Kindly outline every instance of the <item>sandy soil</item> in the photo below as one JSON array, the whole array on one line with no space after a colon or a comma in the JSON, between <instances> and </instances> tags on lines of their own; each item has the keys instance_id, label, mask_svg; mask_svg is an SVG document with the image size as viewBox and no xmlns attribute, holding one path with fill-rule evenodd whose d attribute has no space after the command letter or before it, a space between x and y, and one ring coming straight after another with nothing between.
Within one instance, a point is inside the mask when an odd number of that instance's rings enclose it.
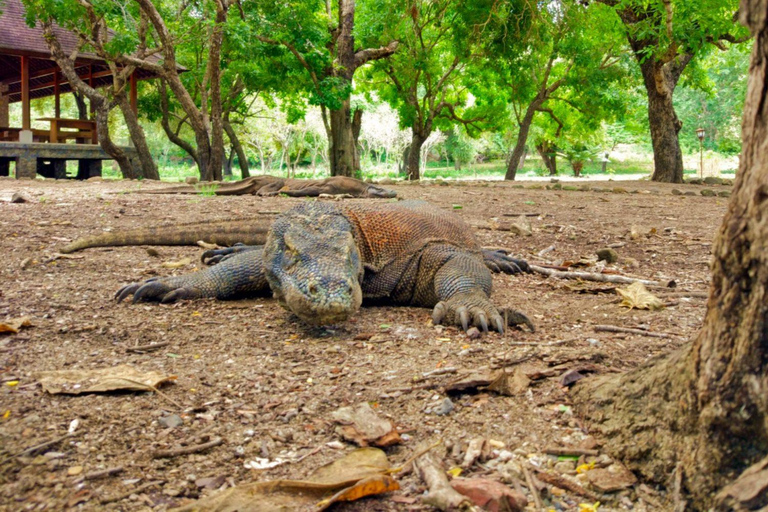
<instances>
[{"instance_id":1,"label":"sandy soil","mask_svg":"<svg viewBox=\"0 0 768 512\"><path fill-rule=\"evenodd\" d=\"M366 307L347 323L327 329L307 328L269 299L222 302L207 300L168 305L115 303L113 293L131 281L195 270L201 249L193 247L156 247L156 257L142 247L88 249L70 259L52 259L59 247L76 237L143 225L250 216L286 208L304 199L239 197L157 196L115 193L138 184L121 182L0 181L0 321L27 316L32 323L17 334L0 334L0 510L165 510L228 487L256 480L298 478L354 449L338 435L331 414L340 407L368 402L402 432L402 444L385 449L393 465L404 463L420 443L442 439L447 447L435 449L447 467L459 466L470 439L493 439L493 452L464 471L462 476L483 476L519 488L532 500L521 467L549 470L595 491L604 509L669 510L665 489L639 483L617 492L601 493L574 469L577 463L612 464L608 453L575 461L545 454L547 447L596 447L582 420L574 415L561 376L571 369L594 375L630 370L651 357L677 348L697 332L702 322L708 288L711 242L727 205L727 198L700 196L701 186L669 186L640 182L598 184L600 191L546 190L539 184L482 183L394 185L401 197L426 199L466 219L483 245L508 248L532 262L555 264L593 258L596 250L613 245L621 260L607 267L626 275L678 284L676 290L654 290L667 306L659 312L621 308L611 284L557 280L539 274L495 276L493 300L526 312L538 326L535 333L520 330L471 339L457 329L432 326L428 310L405 307ZM179 377L156 392L51 395L41 390L35 371L110 368L122 364ZM479 389L448 395L443 388L468 372L501 368L523 368L535 380L511 397ZM430 510L419 501L426 487L413 471L398 475L400 491L337 507L341 510ZM547 510L576 510L589 499L544 483L537 491ZM219 439L223 443L204 452L155 459L155 452ZM664 338L595 331L594 326L607 324L669 334ZM530 213L531 236L487 227L507 229L522 213ZM294 459L304 459L261 471L245 467L256 459ZM127 348L165 342L158 350L137 354ZM433 413L449 397L455 409L443 416ZM192 262L176 270L162 266L186 258ZM9 200L20 191L29 201L13 205ZM108 468L123 468L111 475L93 475Z\"/></svg>"}]
</instances>

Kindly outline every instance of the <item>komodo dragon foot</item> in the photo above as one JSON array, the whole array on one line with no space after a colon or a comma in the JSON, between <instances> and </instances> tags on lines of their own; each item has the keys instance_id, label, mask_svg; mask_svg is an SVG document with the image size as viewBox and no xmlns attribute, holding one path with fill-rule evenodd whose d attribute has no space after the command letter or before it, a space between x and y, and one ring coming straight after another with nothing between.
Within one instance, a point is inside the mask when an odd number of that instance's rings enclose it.
<instances>
[{"instance_id":1,"label":"komodo dragon foot","mask_svg":"<svg viewBox=\"0 0 768 512\"><path fill-rule=\"evenodd\" d=\"M494 273L502 273L513 274L525 272L531 273L530 267L526 261L522 259L518 259L508 255L508 251L501 249L494 250L486 249L482 249L484 264Z\"/></svg>"},{"instance_id":2,"label":"komodo dragon foot","mask_svg":"<svg viewBox=\"0 0 768 512\"><path fill-rule=\"evenodd\" d=\"M432 318L434 324L453 324L460 325L466 332L471 324L485 332L489 332L489 326L500 333L504 332L505 326L511 326L525 325L534 333L535 327L532 321L524 314L510 308L499 310L493 305L487 296L481 293L475 292L473 293L459 293L446 300L438 302L433 309Z\"/></svg>"}]
</instances>

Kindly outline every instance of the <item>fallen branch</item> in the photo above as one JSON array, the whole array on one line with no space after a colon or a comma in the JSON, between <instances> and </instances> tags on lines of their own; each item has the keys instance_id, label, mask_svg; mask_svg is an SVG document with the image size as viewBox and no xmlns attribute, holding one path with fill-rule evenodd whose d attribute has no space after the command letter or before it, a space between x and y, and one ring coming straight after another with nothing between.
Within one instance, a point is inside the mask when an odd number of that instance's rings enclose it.
<instances>
[{"instance_id":1,"label":"fallen branch","mask_svg":"<svg viewBox=\"0 0 768 512\"><path fill-rule=\"evenodd\" d=\"M159 485L161 485L166 482L163 480L156 480L154 481L148 482L130 491L112 497L108 497L101 499L100 503L105 504L120 501L129 497L133 494L139 493L147 489Z\"/></svg>"},{"instance_id":2,"label":"fallen branch","mask_svg":"<svg viewBox=\"0 0 768 512\"><path fill-rule=\"evenodd\" d=\"M413 461L414 465L420 477L426 484L429 490L428 495L423 499L424 503L431 505L443 511L459 509L466 510L475 510L469 499L452 488L446 475L445 470L441 462L434 453L428 451Z\"/></svg>"},{"instance_id":3,"label":"fallen branch","mask_svg":"<svg viewBox=\"0 0 768 512\"><path fill-rule=\"evenodd\" d=\"M657 333L640 329L617 327L619 326L603 325L595 325L593 328L595 332L605 332L622 333L642 335L644 336L660 338L670 338L673 336L668 333Z\"/></svg>"},{"instance_id":4,"label":"fallen branch","mask_svg":"<svg viewBox=\"0 0 768 512\"><path fill-rule=\"evenodd\" d=\"M223 444L223 440L221 437L217 437L206 443L202 444L176 448L168 450L161 450L154 453L152 458L169 458L182 455L201 452L213 447Z\"/></svg>"},{"instance_id":5,"label":"fallen branch","mask_svg":"<svg viewBox=\"0 0 768 512\"><path fill-rule=\"evenodd\" d=\"M530 472L527 467L523 464L522 468L526 481L527 485L532 496L537 511L541 511L543 509L543 505L537 489L534 483L533 478Z\"/></svg>"},{"instance_id":6,"label":"fallen branch","mask_svg":"<svg viewBox=\"0 0 768 512\"><path fill-rule=\"evenodd\" d=\"M565 279L577 279L593 281L626 284L630 284L635 282L639 282L647 286L665 286L665 284L660 282L628 277L619 275L611 274L594 273L573 271L559 271L536 265L528 265L531 270L547 276Z\"/></svg>"},{"instance_id":7,"label":"fallen branch","mask_svg":"<svg viewBox=\"0 0 768 512\"><path fill-rule=\"evenodd\" d=\"M548 484L573 492L573 493L584 497L592 501L598 501L599 499L597 495L577 483L571 481L559 475L543 472L545 471L537 471L537 478Z\"/></svg>"},{"instance_id":8,"label":"fallen branch","mask_svg":"<svg viewBox=\"0 0 768 512\"><path fill-rule=\"evenodd\" d=\"M573 448L557 447L548 447L544 449L544 452L550 455L561 456L598 456L599 454L598 450L590 449Z\"/></svg>"},{"instance_id":9,"label":"fallen branch","mask_svg":"<svg viewBox=\"0 0 768 512\"><path fill-rule=\"evenodd\" d=\"M504 213L503 216L508 217L522 217L520 216L529 217L537 217L541 215L540 213Z\"/></svg>"},{"instance_id":10,"label":"fallen branch","mask_svg":"<svg viewBox=\"0 0 768 512\"><path fill-rule=\"evenodd\" d=\"M136 346L125 348L126 352L143 353L155 350L170 345L170 342L163 342L161 343L155 343L147 345L140 346Z\"/></svg>"}]
</instances>

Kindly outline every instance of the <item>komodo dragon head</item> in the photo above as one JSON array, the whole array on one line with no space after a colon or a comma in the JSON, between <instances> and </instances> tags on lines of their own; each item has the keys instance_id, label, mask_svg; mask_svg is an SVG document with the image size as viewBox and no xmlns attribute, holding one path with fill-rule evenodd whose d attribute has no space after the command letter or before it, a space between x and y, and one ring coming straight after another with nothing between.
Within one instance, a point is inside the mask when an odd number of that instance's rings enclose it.
<instances>
[{"instance_id":1,"label":"komodo dragon head","mask_svg":"<svg viewBox=\"0 0 768 512\"><path fill-rule=\"evenodd\" d=\"M359 309L362 301L361 281L363 270L360 254L353 237L353 228L349 221L333 206L322 203L306 203L298 206L287 212L275 221L267 237L264 253L265 273L274 296L286 307L304 321L316 325L327 325L343 321Z\"/></svg>"},{"instance_id":2,"label":"komodo dragon head","mask_svg":"<svg viewBox=\"0 0 768 512\"><path fill-rule=\"evenodd\" d=\"M363 197L376 198L393 198L397 196L397 192L393 190L386 189L378 186L369 184L366 189Z\"/></svg>"}]
</instances>

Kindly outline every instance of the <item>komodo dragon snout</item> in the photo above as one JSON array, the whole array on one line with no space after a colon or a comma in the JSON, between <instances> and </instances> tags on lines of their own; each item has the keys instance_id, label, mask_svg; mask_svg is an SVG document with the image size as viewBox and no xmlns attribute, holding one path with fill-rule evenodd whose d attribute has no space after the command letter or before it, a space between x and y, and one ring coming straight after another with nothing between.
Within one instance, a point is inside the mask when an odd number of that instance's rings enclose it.
<instances>
[{"instance_id":1,"label":"komodo dragon snout","mask_svg":"<svg viewBox=\"0 0 768 512\"><path fill-rule=\"evenodd\" d=\"M329 325L344 321L357 311L361 305L363 295L360 283L363 275L363 268L359 251L352 234L352 226L344 216L330 212L323 215L306 215L299 211L286 215L274 223L266 241L264 267L267 280L274 295L282 305L306 322L315 325Z\"/></svg>"}]
</instances>

